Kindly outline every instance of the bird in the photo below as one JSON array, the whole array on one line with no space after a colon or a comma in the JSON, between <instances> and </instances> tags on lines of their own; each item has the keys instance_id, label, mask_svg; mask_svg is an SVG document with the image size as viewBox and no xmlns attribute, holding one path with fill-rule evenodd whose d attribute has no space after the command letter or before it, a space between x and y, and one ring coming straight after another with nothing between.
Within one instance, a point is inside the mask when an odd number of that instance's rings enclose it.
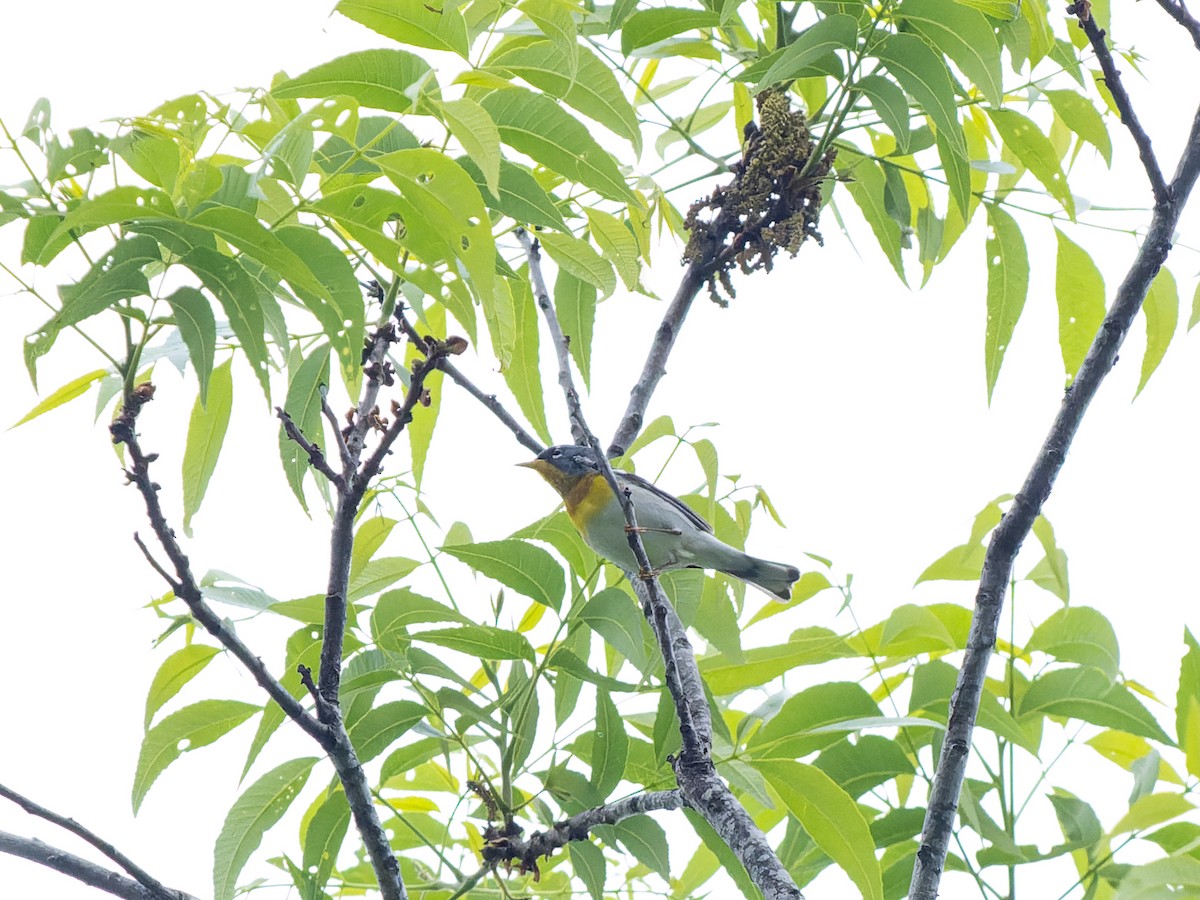
<instances>
[{"instance_id":1,"label":"bird","mask_svg":"<svg viewBox=\"0 0 1200 900\"><path fill-rule=\"evenodd\" d=\"M790 601L791 585L801 576L796 566L754 558L715 537L712 526L681 500L634 473L614 470L616 481L631 499L645 550L654 573L683 568L702 568L720 571L764 591L779 602ZM601 556L632 575L640 570L628 541L625 517L620 503L601 470L597 453L590 447L579 445L557 445L546 448L534 460L517 464L537 471L562 497L569 518L586 543Z\"/></svg>"}]
</instances>

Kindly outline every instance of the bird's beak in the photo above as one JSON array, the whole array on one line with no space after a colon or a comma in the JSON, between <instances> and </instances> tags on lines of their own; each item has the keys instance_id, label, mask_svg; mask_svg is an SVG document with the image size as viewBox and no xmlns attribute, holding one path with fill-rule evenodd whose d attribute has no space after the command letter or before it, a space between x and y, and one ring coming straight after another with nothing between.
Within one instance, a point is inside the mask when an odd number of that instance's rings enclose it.
<instances>
[{"instance_id":1,"label":"bird's beak","mask_svg":"<svg viewBox=\"0 0 1200 900\"><path fill-rule=\"evenodd\" d=\"M536 459L531 461L517 463L516 465L520 467L525 467L537 470L537 463L541 461Z\"/></svg>"}]
</instances>

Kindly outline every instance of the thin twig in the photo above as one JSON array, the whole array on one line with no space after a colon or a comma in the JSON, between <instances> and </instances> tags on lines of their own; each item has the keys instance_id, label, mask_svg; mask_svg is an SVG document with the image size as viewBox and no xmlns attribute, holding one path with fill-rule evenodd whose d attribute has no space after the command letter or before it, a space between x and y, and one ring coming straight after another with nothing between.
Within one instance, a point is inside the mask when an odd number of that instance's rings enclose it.
<instances>
[{"instance_id":1,"label":"thin twig","mask_svg":"<svg viewBox=\"0 0 1200 900\"><path fill-rule=\"evenodd\" d=\"M194 900L193 896L181 891L168 888L118 850L110 843L72 819L53 812L5 786L0 783L0 795L18 805L26 812L50 822L81 838L123 869L141 885L158 897L170 898L170 900Z\"/></svg>"},{"instance_id":2,"label":"thin twig","mask_svg":"<svg viewBox=\"0 0 1200 900\"><path fill-rule=\"evenodd\" d=\"M0 831L0 853L26 859L61 873L89 886L126 900L195 900L193 896L178 892L158 893L133 879L107 869L95 863L36 839L26 838Z\"/></svg>"},{"instance_id":3,"label":"thin twig","mask_svg":"<svg viewBox=\"0 0 1200 900\"><path fill-rule=\"evenodd\" d=\"M334 412L328 403L327 387L320 390L321 406L321 412L328 422L334 435L334 439L339 451L339 456L344 470L350 465L350 458L348 449L341 431L341 426Z\"/></svg>"},{"instance_id":4,"label":"thin twig","mask_svg":"<svg viewBox=\"0 0 1200 900\"><path fill-rule=\"evenodd\" d=\"M1119 349L1145 299L1149 286L1170 252L1172 237L1181 213L1200 173L1200 113L1198 109L1172 182L1161 192L1155 191L1156 202L1147 234L1068 392L1018 495L993 533L986 552L963 664L953 693L941 755L930 792L921 845L917 854L909 895L914 900L934 900L937 896L960 794L987 667L996 642L999 620L1016 556L1049 495L1088 406L1115 363ZM1136 124L1131 110L1122 110L1122 119L1133 132ZM1092 24L1088 37L1099 31ZM1122 103L1128 103L1128 97L1121 91ZM1097 36L1093 46L1104 42Z\"/></svg>"},{"instance_id":5,"label":"thin twig","mask_svg":"<svg viewBox=\"0 0 1200 900\"><path fill-rule=\"evenodd\" d=\"M1122 122L1128 129L1136 145L1145 171L1150 181L1156 207L1168 204L1171 200L1168 186L1152 148L1150 139L1138 119L1113 58L1105 40L1106 34L1098 25L1090 12L1090 4L1085 0L1078 0L1067 11L1078 15L1079 27L1083 29L1100 64L1106 86L1113 98Z\"/></svg>"},{"instance_id":6,"label":"thin twig","mask_svg":"<svg viewBox=\"0 0 1200 900\"><path fill-rule=\"evenodd\" d=\"M699 812L737 856L767 900L803 900L803 896L762 832L717 772L711 758L712 735L711 718L702 681L686 630L653 573L638 527L635 510L628 492L620 488L613 470L596 437L586 423L572 379L566 347L551 304L539 304L558 343L559 376L576 440L592 449L602 473L620 503L627 523L627 538L639 571L627 573L658 643L664 662L664 681L675 705L680 728L682 750L678 759L673 761L677 782L687 805ZM541 280L540 257L531 238L518 234L526 251L531 281Z\"/></svg>"},{"instance_id":7,"label":"thin twig","mask_svg":"<svg viewBox=\"0 0 1200 900\"><path fill-rule=\"evenodd\" d=\"M439 368L455 382L494 414L515 436L519 443L537 455L545 449L541 443L524 429L499 401L495 394L486 394L472 382L455 366L448 359L442 359L439 363Z\"/></svg>"},{"instance_id":8,"label":"thin twig","mask_svg":"<svg viewBox=\"0 0 1200 900\"><path fill-rule=\"evenodd\" d=\"M693 261L685 269L675 295L665 312L648 351L640 377L631 390L627 408L607 450L607 456L614 458L625 453L644 425L646 409L658 383L666 373L665 366L679 332L694 300L707 278L707 268Z\"/></svg>"},{"instance_id":9,"label":"thin twig","mask_svg":"<svg viewBox=\"0 0 1200 900\"><path fill-rule=\"evenodd\" d=\"M281 421L287 435L295 443L307 454L310 464L328 479L333 484L338 484L342 478L329 464L319 446L307 439L291 417L282 407L276 406L276 415Z\"/></svg>"},{"instance_id":10,"label":"thin twig","mask_svg":"<svg viewBox=\"0 0 1200 900\"><path fill-rule=\"evenodd\" d=\"M1183 0L1157 0L1158 4L1179 24L1187 30L1191 37L1196 48L1200 51L1200 23L1187 9Z\"/></svg>"}]
</instances>

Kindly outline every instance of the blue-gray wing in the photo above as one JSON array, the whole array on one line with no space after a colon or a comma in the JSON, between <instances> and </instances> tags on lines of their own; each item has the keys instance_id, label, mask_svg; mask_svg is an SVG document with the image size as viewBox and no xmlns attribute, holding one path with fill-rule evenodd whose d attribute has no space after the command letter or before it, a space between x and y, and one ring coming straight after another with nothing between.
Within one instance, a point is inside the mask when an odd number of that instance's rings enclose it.
<instances>
[{"instance_id":1,"label":"blue-gray wing","mask_svg":"<svg viewBox=\"0 0 1200 900\"><path fill-rule=\"evenodd\" d=\"M674 496L666 492L647 480L633 473L619 471L615 473L619 481L627 481L647 491L666 502L673 508L678 511L692 524L698 529L711 534L713 530L711 525L683 502Z\"/></svg>"}]
</instances>

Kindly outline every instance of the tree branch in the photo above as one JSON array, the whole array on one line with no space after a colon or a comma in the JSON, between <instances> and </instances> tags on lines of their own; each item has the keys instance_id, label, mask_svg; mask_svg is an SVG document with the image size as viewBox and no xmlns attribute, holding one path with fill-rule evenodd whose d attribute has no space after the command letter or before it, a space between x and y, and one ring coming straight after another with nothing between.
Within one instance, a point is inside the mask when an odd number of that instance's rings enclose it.
<instances>
[{"instance_id":1,"label":"tree branch","mask_svg":"<svg viewBox=\"0 0 1200 900\"><path fill-rule=\"evenodd\" d=\"M0 831L0 852L29 860L66 875L82 883L126 900L197 900L191 895L165 888L158 892L136 880L112 871L88 860L35 839L21 837L7 832Z\"/></svg>"},{"instance_id":2,"label":"tree branch","mask_svg":"<svg viewBox=\"0 0 1200 900\"><path fill-rule=\"evenodd\" d=\"M0 783L0 795L18 805L26 812L50 822L81 838L123 869L140 885L150 892L150 896L180 900L196 900L192 895L165 886L109 843L71 818L64 817L32 801Z\"/></svg>"},{"instance_id":3,"label":"tree branch","mask_svg":"<svg viewBox=\"0 0 1200 900\"><path fill-rule=\"evenodd\" d=\"M304 450L308 457L309 463L335 485L341 481L341 477L329 464L319 446L307 439L291 417L282 407L276 406L276 413L290 439ZM335 432L337 431L335 422Z\"/></svg>"},{"instance_id":4,"label":"tree branch","mask_svg":"<svg viewBox=\"0 0 1200 900\"><path fill-rule=\"evenodd\" d=\"M676 778L686 804L699 812L743 863L749 875L768 900L803 900L802 894L763 834L717 772L711 758L712 735L710 714L702 681L686 631L654 574L637 527L636 512L628 492L620 487L596 436L587 425L571 375L566 344L553 309L546 295L536 245L526 232L517 233L525 249L536 296L541 293L546 302L538 301L556 343L559 377L576 441L593 449L603 474L621 505L627 524L627 539L640 571L627 573L657 640L664 663L664 680L674 702L680 727L682 749L679 758L673 761Z\"/></svg>"},{"instance_id":5,"label":"tree branch","mask_svg":"<svg viewBox=\"0 0 1200 900\"><path fill-rule=\"evenodd\" d=\"M518 442L535 454L539 454L545 449L538 440L528 433L504 407L495 396L484 393L447 359L442 359L438 367L456 383L474 397L496 416L514 435Z\"/></svg>"},{"instance_id":6,"label":"tree branch","mask_svg":"<svg viewBox=\"0 0 1200 900\"><path fill-rule=\"evenodd\" d=\"M1171 183L1155 193L1156 202L1148 232L1068 392L1019 493L991 537L983 565L964 661L952 696L946 733L929 802L909 894L912 900L933 900L937 897L988 664L996 642L998 623L1015 558L1048 496L1091 401L1114 364L1120 348L1154 278L1170 252L1172 237L1181 213L1200 173L1200 113L1197 109L1186 145ZM1131 110L1122 107L1122 118L1137 140L1140 129ZM1094 47L1103 43L1103 35L1088 18L1084 23ZM1109 89L1127 105L1129 97L1110 82ZM1152 184L1155 175L1147 165Z\"/></svg>"},{"instance_id":7,"label":"tree branch","mask_svg":"<svg viewBox=\"0 0 1200 900\"><path fill-rule=\"evenodd\" d=\"M1157 0L1158 4L1179 24L1187 30L1191 37L1196 48L1200 51L1200 21L1190 14L1182 0Z\"/></svg>"},{"instance_id":8,"label":"tree branch","mask_svg":"<svg viewBox=\"0 0 1200 900\"><path fill-rule=\"evenodd\" d=\"M658 383L666 373L665 365L693 301L707 278L707 268L694 261L686 267L675 295L664 314L647 354L640 377L631 390L629 403L607 450L607 455L611 458L624 454L640 431L644 423L646 409Z\"/></svg>"}]
</instances>

